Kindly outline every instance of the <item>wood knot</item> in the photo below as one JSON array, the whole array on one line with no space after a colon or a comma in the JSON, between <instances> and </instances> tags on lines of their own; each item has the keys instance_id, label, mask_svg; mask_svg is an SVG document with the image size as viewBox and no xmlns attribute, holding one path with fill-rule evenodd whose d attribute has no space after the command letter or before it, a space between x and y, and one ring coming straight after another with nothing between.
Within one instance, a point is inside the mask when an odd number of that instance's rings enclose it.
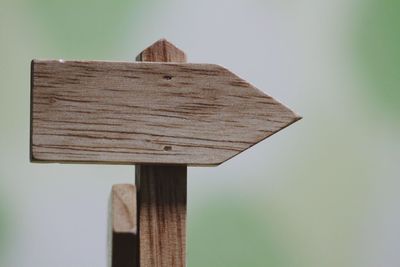
<instances>
[{"instance_id":1,"label":"wood knot","mask_svg":"<svg viewBox=\"0 0 400 267\"><path fill-rule=\"evenodd\" d=\"M165 75L162 77L166 80L171 80L173 77L170 75Z\"/></svg>"},{"instance_id":2,"label":"wood knot","mask_svg":"<svg viewBox=\"0 0 400 267\"><path fill-rule=\"evenodd\" d=\"M164 148L164 151L171 151L172 149L172 147L170 146L164 146L163 150Z\"/></svg>"}]
</instances>

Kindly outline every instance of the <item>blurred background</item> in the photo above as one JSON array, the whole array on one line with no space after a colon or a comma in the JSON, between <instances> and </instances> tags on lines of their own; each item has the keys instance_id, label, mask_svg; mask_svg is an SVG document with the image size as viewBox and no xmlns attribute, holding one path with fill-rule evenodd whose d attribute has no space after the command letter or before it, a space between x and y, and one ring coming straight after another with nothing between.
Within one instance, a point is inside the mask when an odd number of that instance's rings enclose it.
<instances>
[{"instance_id":1,"label":"blurred background","mask_svg":"<svg viewBox=\"0 0 400 267\"><path fill-rule=\"evenodd\" d=\"M244 266L299 267L396 267L400 266L400 140L400 1L396 0L185 0L113 0L0 0L0 266L25 267L29 266L54 267L106 267L107 213L108 200L112 183L134 183L134 166L37 164L29 164L29 92L31 59L85 59L131 61L140 51L160 38L165 37L186 52L190 62L221 64L276 98L303 116L303 120L216 168L189 168L188 217L188 267L240 267Z\"/></svg>"}]
</instances>

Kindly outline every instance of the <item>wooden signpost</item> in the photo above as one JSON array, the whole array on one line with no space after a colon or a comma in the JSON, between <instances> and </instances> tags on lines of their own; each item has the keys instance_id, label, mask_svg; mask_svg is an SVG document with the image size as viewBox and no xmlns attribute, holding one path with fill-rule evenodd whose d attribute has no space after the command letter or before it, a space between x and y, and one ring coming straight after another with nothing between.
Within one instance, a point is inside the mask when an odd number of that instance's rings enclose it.
<instances>
[{"instance_id":1,"label":"wooden signpost","mask_svg":"<svg viewBox=\"0 0 400 267\"><path fill-rule=\"evenodd\" d=\"M218 165L300 119L294 112L223 67L211 64L188 64L184 53L166 40L160 40L139 54L136 62L125 62L32 60L31 68L31 162L66 162L110 164L136 164L136 185L114 185L112 193L112 267L186 266L186 222L187 166L213 166Z\"/></svg>"}]
</instances>

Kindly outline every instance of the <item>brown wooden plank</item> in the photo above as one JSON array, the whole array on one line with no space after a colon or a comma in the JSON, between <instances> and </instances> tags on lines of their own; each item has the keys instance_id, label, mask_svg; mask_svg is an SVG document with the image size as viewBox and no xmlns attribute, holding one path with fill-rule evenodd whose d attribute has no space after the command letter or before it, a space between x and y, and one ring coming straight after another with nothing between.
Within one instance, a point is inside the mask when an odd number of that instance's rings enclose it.
<instances>
[{"instance_id":1,"label":"brown wooden plank","mask_svg":"<svg viewBox=\"0 0 400 267\"><path fill-rule=\"evenodd\" d=\"M134 267L139 266L137 254L138 253L137 212L136 189L134 185L128 184L119 184L117 185L113 185L112 190L112 212L111 216L112 224L111 230L112 228L111 265L113 267Z\"/></svg>"},{"instance_id":2,"label":"brown wooden plank","mask_svg":"<svg viewBox=\"0 0 400 267\"><path fill-rule=\"evenodd\" d=\"M186 215L187 189L187 166L153 165L136 165L136 185L139 189L138 193L139 231L139 255L141 267L182 267L186 266Z\"/></svg>"},{"instance_id":3,"label":"brown wooden plank","mask_svg":"<svg viewBox=\"0 0 400 267\"><path fill-rule=\"evenodd\" d=\"M198 165L217 165L230 158L299 119L299 117L286 107L222 67L210 64L110 62L58 61L46 61L34 60L32 64L32 106L31 157L33 161L70 162L88 162L126 164L137 163L150 163ZM179 63L186 59L184 53L169 54L165 51L174 47L167 42L160 42L143 52L139 58L146 60L176 59Z\"/></svg>"},{"instance_id":4,"label":"brown wooden plank","mask_svg":"<svg viewBox=\"0 0 400 267\"><path fill-rule=\"evenodd\" d=\"M139 239L139 255L141 267L182 267L186 266L186 224L187 180L187 167L183 165L179 166L169 165L136 165L136 186L138 187ZM138 56L138 60L149 61L155 60L166 62L186 62L186 54L165 40L160 40L145 50Z\"/></svg>"}]
</instances>

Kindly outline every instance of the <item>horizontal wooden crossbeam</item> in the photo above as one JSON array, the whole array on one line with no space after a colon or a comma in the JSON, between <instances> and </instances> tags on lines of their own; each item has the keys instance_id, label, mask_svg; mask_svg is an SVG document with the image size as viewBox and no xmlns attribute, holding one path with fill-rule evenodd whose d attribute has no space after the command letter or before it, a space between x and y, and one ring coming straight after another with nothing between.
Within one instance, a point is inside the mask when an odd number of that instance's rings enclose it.
<instances>
[{"instance_id":1,"label":"horizontal wooden crossbeam","mask_svg":"<svg viewBox=\"0 0 400 267\"><path fill-rule=\"evenodd\" d=\"M49 61L33 60L32 65L32 107L31 158L35 161L68 162L127 163L149 163L199 165L218 165L299 119L297 115L280 103L221 66L210 64L109 62L93 61Z\"/></svg>"}]
</instances>

